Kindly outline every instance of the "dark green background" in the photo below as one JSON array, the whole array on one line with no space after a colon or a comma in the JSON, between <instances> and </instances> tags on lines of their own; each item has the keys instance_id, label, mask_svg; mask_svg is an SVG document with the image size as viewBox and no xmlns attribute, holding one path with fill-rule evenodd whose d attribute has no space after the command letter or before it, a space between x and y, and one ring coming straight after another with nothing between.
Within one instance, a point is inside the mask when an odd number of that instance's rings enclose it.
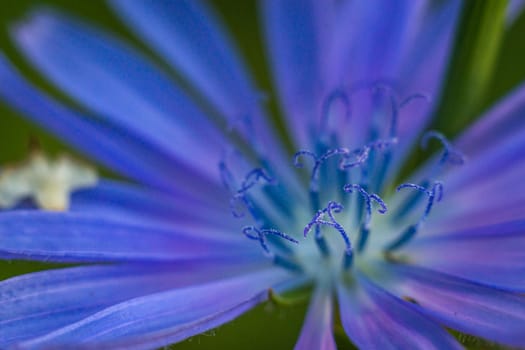
<instances>
[{"instance_id":1,"label":"dark green background","mask_svg":"<svg viewBox=\"0 0 525 350\"><path fill-rule=\"evenodd\" d=\"M285 307L267 304L212 332L197 336L172 348L179 349L292 349L297 337L305 311L305 304L292 307ZM21 18L31 9L44 5L62 9L101 26L146 50L117 19L102 0L0 0L0 47L32 81L62 99L67 99L44 80L18 55L8 37L8 26ZM265 91L271 91L271 84L257 20L255 0L214 0L214 4L238 43L242 52L254 74L260 87ZM507 32L503 40L487 95L479 109L486 108L525 78L525 19L523 15ZM27 156L27 147L30 137L38 137L46 151L53 153L65 148L63 144L27 122L0 102L0 164L19 160ZM26 272L50 267L49 265L15 262L0 262L0 279ZM463 342L471 348L487 349L489 345L471 337L460 336ZM342 348L350 347L345 341L338 338ZM270 107L275 108L275 101Z\"/></svg>"}]
</instances>

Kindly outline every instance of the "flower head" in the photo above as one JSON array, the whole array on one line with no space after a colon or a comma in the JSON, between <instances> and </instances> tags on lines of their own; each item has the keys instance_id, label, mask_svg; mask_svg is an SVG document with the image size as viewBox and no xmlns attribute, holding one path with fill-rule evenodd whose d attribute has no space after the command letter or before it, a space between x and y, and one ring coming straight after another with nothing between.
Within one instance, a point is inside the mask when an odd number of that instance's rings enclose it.
<instances>
[{"instance_id":1,"label":"flower head","mask_svg":"<svg viewBox=\"0 0 525 350\"><path fill-rule=\"evenodd\" d=\"M0 213L0 257L81 264L77 266L14 277L0 283L0 346L31 349L76 346L149 349L170 344L225 323L263 301L303 286L312 286L311 303L295 348L299 349L334 349L334 306L338 304L341 323L350 340L360 348L460 348L459 344L443 326L513 346L525 346L525 281L523 275L525 224L521 179L525 173L525 124L520 113L525 103L525 89L520 87L453 142L437 131L425 132L440 91L459 5L454 0L435 6L422 1L261 1L261 9L268 51L291 148L281 139L241 61L209 7L199 1L170 1L114 0L109 3L126 24L187 83L181 84L135 49L104 32L53 11L38 11L11 29L16 45L36 68L85 107L85 115L43 94L23 79L3 55L0 59L1 98L100 163L130 179L134 184L105 180L73 193L68 211L52 212L18 208ZM438 140L443 150L402 182L396 180L411 150Z\"/></svg>"}]
</instances>

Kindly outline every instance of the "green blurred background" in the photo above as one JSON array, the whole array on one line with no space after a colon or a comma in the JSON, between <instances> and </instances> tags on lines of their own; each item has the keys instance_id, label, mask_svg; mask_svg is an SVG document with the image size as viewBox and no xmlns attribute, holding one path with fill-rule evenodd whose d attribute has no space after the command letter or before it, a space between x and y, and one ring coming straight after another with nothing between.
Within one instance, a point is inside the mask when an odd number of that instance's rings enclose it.
<instances>
[{"instance_id":1,"label":"green blurred background","mask_svg":"<svg viewBox=\"0 0 525 350\"><path fill-rule=\"evenodd\" d=\"M306 308L305 304L289 307L267 304L259 307L236 320L220 328L192 338L171 348L175 349L292 349L296 340ZM62 100L68 101L66 96L49 84L30 67L15 50L9 39L8 30L9 26L22 18L29 11L39 6L50 6L61 9L102 27L109 31L122 37L147 52L156 60L155 56L133 37L129 31L118 21L103 0L0 0L0 47L33 82ZM213 3L238 43L240 49L255 77L260 88L266 92L272 92L271 83L257 19L257 6L255 0L214 0ZM468 119L476 115L525 79L525 16L521 16L513 25L507 28L501 39L488 87L480 103L468 111ZM0 101L0 165L21 160L27 155L29 138L37 137L45 150L54 153L67 148L62 143L26 121ZM19 262L0 262L0 280L22 273L54 267L50 265ZM474 337L457 335L466 346L473 349L497 348ZM351 348L350 344L342 337L337 336L340 348ZM472 4L486 1L465 1ZM464 82L452 82L457 87ZM275 102L271 102L270 108L275 109ZM492 0L497 3L504 0ZM336 334L342 330L336 328Z\"/></svg>"}]
</instances>

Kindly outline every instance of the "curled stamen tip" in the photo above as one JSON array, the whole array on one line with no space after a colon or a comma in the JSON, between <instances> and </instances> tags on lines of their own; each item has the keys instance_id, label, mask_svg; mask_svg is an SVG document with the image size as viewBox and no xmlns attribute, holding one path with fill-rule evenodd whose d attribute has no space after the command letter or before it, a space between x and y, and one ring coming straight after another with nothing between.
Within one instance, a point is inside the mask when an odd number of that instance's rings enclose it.
<instances>
[{"instance_id":1,"label":"curled stamen tip","mask_svg":"<svg viewBox=\"0 0 525 350\"><path fill-rule=\"evenodd\" d=\"M438 181L436 181L433 186L432 191L436 197L436 201L439 202L442 200L443 194L443 183Z\"/></svg>"},{"instance_id":2,"label":"curled stamen tip","mask_svg":"<svg viewBox=\"0 0 525 350\"><path fill-rule=\"evenodd\" d=\"M411 183L404 183L400 185L396 188L397 193L398 192L405 188L411 188L424 192L426 192L426 189L423 187L419 185Z\"/></svg>"},{"instance_id":3,"label":"curled stamen tip","mask_svg":"<svg viewBox=\"0 0 525 350\"><path fill-rule=\"evenodd\" d=\"M252 226L246 226L242 229L242 233L247 237L250 239L258 240L259 238L260 232L256 227ZM256 236L255 236L251 233L254 232L258 235Z\"/></svg>"},{"instance_id":4,"label":"curled stamen tip","mask_svg":"<svg viewBox=\"0 0 525 350\"><path fill-rule=\"evenodd\" d=\"M327 209L332 211L336 213L338 213L342 211L342 209L344 209L343 205L342 205L339 203L332 201L331 200L328 204Z\"/></svg>"},{"instance_id":5,"label":"curled stamen tip","mask_svg":"<svg viewBox=\"0 0 525 350\"><path fill-rule=\"evenodd\" d=\"M431 98L429 95L422 93L415 93L405 98L400 104L400 108L402 108L414 101L419 99L423 100L427 102L431 102Z\"/></svg>"},{"instance_id":6,"label":"curled stamen tip","mask_svg":"<svg viewBox=\"0 0 525 350\"><path fill-rule=\"evenodd\" d=\"M429 144L430 139L436 139L440 141L445 148L449 148L449 143L446 137L441 133L435 130L431 130L426 132L425 133L421 139L421 147L425 149L428 147L428 142Z\"/></svg>"},{"instance_id":7,"label":"curled stamen tip","mask_svg":"<svg viewBox=\"0 0 525 350\"><path fill-rule=\"evenodd\" d=\"M300 160L301 157L306 155L311 157L314 161L317 161L317 157L313 152L305 150L301 150L301 151L296 152L293 157L293 163L296 168L302 168L304 167L304 163Z\"/></svg>"}]
</instances>

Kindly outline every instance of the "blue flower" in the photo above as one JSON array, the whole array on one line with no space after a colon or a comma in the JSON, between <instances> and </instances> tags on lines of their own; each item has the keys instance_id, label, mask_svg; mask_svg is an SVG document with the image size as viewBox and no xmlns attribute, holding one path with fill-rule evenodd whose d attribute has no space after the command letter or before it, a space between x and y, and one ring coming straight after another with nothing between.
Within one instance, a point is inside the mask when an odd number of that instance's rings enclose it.
<instances>
[{"instance_id":1,"label":"blue flower","mask_svg":"<svg viewBox=\"0 0 525 350\"><path fill-rule=\"evenodd\" d=\"M461 347L444 326L511 346L525 347L525 207L523 178L525 174L525 87L519 87L452 142L436 131L425 132L440 90L460 3L452 0L435 7L411 0L338 2L269 0L260 3L268 52L289 140L281 138L242 62L211 10L199 1L114 0L109 2L125 24L168 64L162 68L124 42L90 26L51 11L38 11L11 29L15 44L37 69L80 104L73 108L46 95L23 79L3 55L0 59L0 96L27 117L132 182L102 180L94 187L73 192L68 212L14 209L0 213L0 256L4 258L71 263L77 266L22 275L0 283L0 347L27 349L53 348L84 345L97 348L155 348L176 342L225 323L271 297L305 286L313 287L310 305L296 349L333 349L334 306L338 305L341 324L353 343L363 349L399 348L444 349ZM407 156L419 143L440 145L442 150L402 183L395 182Z\"/></svg>"}]
</instances>

